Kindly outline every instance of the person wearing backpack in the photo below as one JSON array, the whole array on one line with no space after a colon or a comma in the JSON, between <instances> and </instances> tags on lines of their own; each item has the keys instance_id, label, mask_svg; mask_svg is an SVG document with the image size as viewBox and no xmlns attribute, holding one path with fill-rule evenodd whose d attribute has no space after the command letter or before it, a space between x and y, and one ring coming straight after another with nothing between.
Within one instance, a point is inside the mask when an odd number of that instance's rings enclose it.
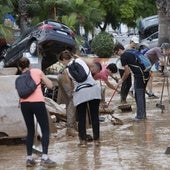
<instances>
[{"instance_id":1,"label":"person wearing backpack","mask_svg":"<svg viewBox=\"0 0 170 170\"><path fill-rule=\"evenodd\" d=\"M100 87L97 83L93 78L90 70L86 63L80 58L74 59L74 54L67 50L64 50L59 56L59 62L63 64L65 67L65 74L67 82L72 88L73 92L73 99L74 107L75 105L77 111L78 125L78 134L80 142L79 145L81 147L87 147L86 134L86 113L88 109L89 111L90 117L92 125L93 133L93 138L95 146L99 146L100 144L100 138L99 129L100 131L99 122L99 106L101 98L101 91ZM75 74L76 76L75 70L70 70L73 68L79 68L81 73L85 71L87 76L83 81L79 82L81 78L81 74L78 75L80 79L76 79ZM77 63L82 66L81 67L77 66ZM73 67L70 65L74 63ZM84 69L84 71L82 70L80 69Z\"/></svg>"},{"instance_id":2,"label":"person wearing backpack","mask_svg":"<svg viewBox=\"0 0 170 170\"><path fill-rule=\"evenodd\" d=\"M134 76L134 84L135 94L136 108L136 112L137 110L136 116L134 119L134 121L140 121L146 119L146 104L145 93L147 82L149 78L149 71L146 71L146 73L143 69L143 65L140 63L138 61L135 54L133 52L126 50L125 49L121 44L117 44L114 49L114 52L115 54L120 56L120 58L122 65L124 68L124 73L120 80L119 79L118 85L121 85L124 80L126 80L126 79L130 73L130 69L131 70Z\"/></svg>"},{"instance_id":3,"label":"person wearing backpack","mask_svg":"<svg viewBox=\"0 0 170 170\"><path fill-rule=\"evenodd\" d=\"M52 167L56 166L56 162L52 161L48 156L49 137L50 133L49 127L49 123L47 111L45 105L45 100L42 91L40 82L47 86L47 87L52 89L53 85L53 84L45 75L40 69L34 68L30 69L30 62L28 58L24 57L22 57L17 63L19 71L23 74L28 71L30 70L30 73L32 78L35 82L37 85L37 87L33 93L31 94L26 98L20 98L21 111L23 115L27 129L27 135L26 144L27 156L26 165L27 167L31 167L35 165L36 163L32 156L32 150L34 138L35 131L34 118L34 114L40 126L42 133L42 150L41 165L43 166Z\"/></svg>"},{"instance_id":4,"label":"person wearing backpack","mask_svg":"<svg viewBox=\"0 0 170 170\"><path fill-rule=\"evenodd\" d=\"M71 136L73 137L77 136L77 131L76 114L76 108L73 104L72 88L70 87L68 83L66 83L66 76L64 74L64 70L63 68L58 72L61 73L57 75L58 88L57 101L58 104L66 104L66 108L67 122L67 129L66 134L67 136ZM100 72L102 68L101 64L99 62L95 62L91 63L85 61L89 68L93 76L99 72ZM87 134L87 141L89 141L89 134Z\"/></svg>"}]
</instances>

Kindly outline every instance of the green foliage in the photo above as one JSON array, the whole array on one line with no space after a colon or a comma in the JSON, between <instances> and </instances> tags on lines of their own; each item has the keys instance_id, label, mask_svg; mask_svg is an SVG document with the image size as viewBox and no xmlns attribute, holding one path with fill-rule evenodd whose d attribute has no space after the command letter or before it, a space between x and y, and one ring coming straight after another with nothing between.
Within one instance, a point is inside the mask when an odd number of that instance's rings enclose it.
<instances>
[{"instance_id":1,"label":"green foliage","mask_svg":"<svg viewBox=\"0 0 170 170\"><path fill-rule=\"evenodd\" d=\"M73 13L69 16L65 16L67 15L62 16L62 23L64 23L65 24L73 30L74 30L74 26L76 23L76 19L77 15L74 13Z\"/></svg>"},{"instance_id":2,"label":"green foliage","mask_svg":"<svg viewBox=\"0 0 170 170\"><path fill-rule=\"evenodd\" d=\"M57 8L59 16L59 19L62 18L63 15L68 16L72 14L72 13L76 14L76 22L74 26L75 26L75 31L76 29L78 33L79 26L84 26L85 32L87 33L94 30L94 29L98 22L101 22L102 20L103 13L101 11L99 7L100 2L99 4L98 0L92 0L94 1L88 0L68 0L70 1L62 0L58 0Z\"/></svg>"},{"instance_id":3,"label":"green foliage","mask_svg":"<svg viewBox=\"0 0 170 170\"><path fill-rule=\"evenodd\" d=\"M25 17L27 21L31 22L26 24L34 25L43 20L47 19L52 18L59 21L64 21L65 25L71 26L71 28L77 32L80 26L84 27L86 35L90 32L93 33L95 26L99 27L102 32L106 30L107 25L111 24L111 25L115 30L121 22L131 27L136 27L136 20L140 17L146 17L152 15L157 14L156 0L42 0L24 0L20 1L16 0L0 0L0 12L1 16L0 21L2 24L2 18L7 12L11 12L16 19L18 25L23 23L18 21L21 17Z\"/></svg>"},{"instance_id":4,"label":"green foliage","mask_svg":"<svg viewBox=\"0 0 170 170\"><path fill-rule=\"evenodd\" d=\"M124 3L122 3L120 7L121 15L122 18L134 18L135 14L135 10L134 9L137 3L137 0L128 0Z\"/></svg>"},{"instance_id":5,"label":"green foliage","mask_svg":"<svg viewBox=\"0 0 170 170\"><path fill-rule=\"evenodd\" d=\"M130 27L135 27L136 25L136 20L140 17L145 17L157 14L157 10L155 0L99 0L100 2L100 9L106 13L104 17L103 18L103 27L100 26L102 25L99 25L100 29L104 31L105 30L107 25L110 24L111 24L114 29L121 23L127 24Z\"/></svg>"},{"instance_id":6,"label":"green foliage","mask_svg":"<svg viewBox=\"0 0 170 170\"><path fill-rule=\"evenodd\" d=\"M4 25L3 22L4 22L4 18L3 17L9 12L13 13L12 12L14 11L14 7L12 1L13 0L0 0L0 17L1 15L0 20L0 38L5 38L7 42L10 42L11 38L12 39L14 31L13 29L9 27Z\"/></svg>"},{"instance_id":7,"label":"green foliage","mask_svg":"<svg viewBox=\"0 0 170 170\"><path fill-rule=\"evenodd\" d=\"M13 36L14 30L12 28L5 26L1 24L0 25L0 38L5 38L7 43L9 43L11 40Z\"/></svg>"},{"instance_id":8,"label":"green foliage","mask_svg":"<svg viewBox=\"0 0 170 170\"><path fill-rule=\"evenodd\" d=\"M102 32L100 33L94 37L94 38L91 43L91 47L96 55L100 57L101 58L108 58L112 56L112 52L114 47L113 36L110 34L106 32Z\"/></svg>"}]
</instances>

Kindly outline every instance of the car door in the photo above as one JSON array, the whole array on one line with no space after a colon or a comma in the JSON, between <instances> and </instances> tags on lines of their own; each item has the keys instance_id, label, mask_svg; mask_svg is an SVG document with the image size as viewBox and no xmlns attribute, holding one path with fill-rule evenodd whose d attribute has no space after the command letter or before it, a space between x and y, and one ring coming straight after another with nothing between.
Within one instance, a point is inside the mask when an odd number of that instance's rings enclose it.
<instances>
[{"instance_id":1,"label":"car door","mask_svg":"<svg viewBox=\"0 0 170 170\"><path fill-rule=\"evenodd\" d=\"M158 32L154 33L154 34L150 36L149 41L150 41L149 44L150 49L151 48L159 46L158 45Z\"/></svg>"},{"instance_id":2,"label":"car door","mask_svg":"<svg viewBox=\"0 0 170 170\"><path fill-rule=\"evenodd\" d=\"M141 41L141 43L146 44L148 47L149 48L157 47L158 45L158 32L157 32L153 34L147 38Z\"/></svg>"}]
</instances>

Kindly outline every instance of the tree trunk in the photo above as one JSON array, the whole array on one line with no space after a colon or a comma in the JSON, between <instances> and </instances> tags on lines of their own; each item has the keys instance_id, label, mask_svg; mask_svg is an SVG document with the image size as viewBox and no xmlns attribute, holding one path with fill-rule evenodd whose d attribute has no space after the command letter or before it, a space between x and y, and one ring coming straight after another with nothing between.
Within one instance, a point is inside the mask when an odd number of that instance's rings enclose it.
<instances>
[{"instance_id":1,"label":"tree trunk","mask_svg":"<svg viewBox=\"0 0 170 170\"><path fill-rule=\"evenodd\" d=\"M24 32L28 29L27 24L27 11L25 9L25 5L26 7L27 0L19 0L18 3L19 9L18 9L20 16L20 26L21 32Z\"/></svg>"},{"instance_id":2,"label":"tree trunk","mask_svg":"<svg viewBox=\"0 0 170 170\"><path fill-rule=\"evenodd\" d=\"M162 43L167 42L169 43L170 41L170 0L158 0L156 1L158 10L159 22L159 26L158 31L159 29L159 38L158 45L159 47Z\"/></svg>"}]
</instances>

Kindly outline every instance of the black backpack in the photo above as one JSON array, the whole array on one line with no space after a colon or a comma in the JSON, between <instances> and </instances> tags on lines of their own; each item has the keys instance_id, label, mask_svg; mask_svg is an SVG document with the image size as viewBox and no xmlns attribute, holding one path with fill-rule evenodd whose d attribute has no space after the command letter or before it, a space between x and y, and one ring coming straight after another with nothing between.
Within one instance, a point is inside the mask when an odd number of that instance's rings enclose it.
<instances>
[{"instance_id":1,"label":"black backpack","mask_svg":"<svg viewBox=\"0 0 170 170\"><path fill-rule=\"evenodd\" d=\"M69 72L71 75L75 80L76 81L79 83L80 83L84 82L87 78L90 72L90 69L88 74L87 74L83 66L74 60L73 61L68 67L67 65L67 67L69 71Z\"/></svg>"},{"instance_id":2,"label":"black backpack","mask_svg":"<svg viewBox=\"0 0 170 170\"><path fill-rule=\"evenodd\" d=\"M25 72L18 77L17 78L15 82L15 87L17 91L20 98L24 98L24 99L28 97L35 91L37 87L41 82L37 84L35 82L32 78L30 74L30 71L29 70Z\"/></svg>"}]
</instances>

